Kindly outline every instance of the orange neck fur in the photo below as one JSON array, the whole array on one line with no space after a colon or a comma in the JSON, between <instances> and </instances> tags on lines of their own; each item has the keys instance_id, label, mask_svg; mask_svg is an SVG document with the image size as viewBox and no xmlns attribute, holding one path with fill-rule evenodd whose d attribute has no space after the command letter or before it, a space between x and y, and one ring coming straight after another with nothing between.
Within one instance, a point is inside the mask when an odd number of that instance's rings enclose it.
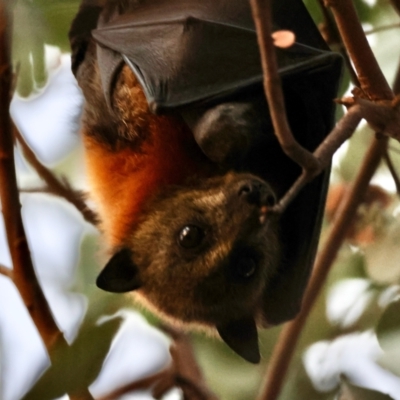
<instances>
[{"instance_id":1,"label":"orange neck fur","mask_svg":"<svg viewBox=\"0 0 400 400\"><path fill-rule=\"evenodd\" d=\"M148 137L139 147L127 144L115 151L105 144L99 142L90 135L84 135L87 167L93 197L98 205L102 223L101 227L109 244L114 247L120 246L136 226L145 202L164 186L183 182L187 177L199 174L204 175L207 164L190 131L183 123L170 116L152 116L152 120L149 125Z\"/></svg>"}]
</instances>

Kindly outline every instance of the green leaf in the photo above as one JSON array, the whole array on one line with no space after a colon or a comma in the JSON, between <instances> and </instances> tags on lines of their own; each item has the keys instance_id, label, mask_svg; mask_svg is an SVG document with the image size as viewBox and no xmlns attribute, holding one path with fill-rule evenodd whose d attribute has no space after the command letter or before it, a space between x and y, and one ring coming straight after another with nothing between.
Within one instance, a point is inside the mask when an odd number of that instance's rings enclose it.
<instances>
[{"instance_id":1,"label":"green leaf","mask_svg":"<svg viewBox=\"0 0 400 400\"><path fill-rule=\"evenodd\" d=\"M51 400L62 396L67 393L77 393L87 390L88 386L96 379L102 367L103 362L109 351L111 344L113 338L117 332L122 322L122 318L116 318L107 321L98 326L91 321L85 322L81 328L79 335L70 347L64 342L53 349L50 356L51 356L52 365L23 399L24 400Z\"/></svg>"},{"instance_id":2,"label":"green leaf","mask_svg":"<svg viewBox=\"0 0 400 400\"><path fill-rule=\"evenodd\" d=\"M38 89L44 86L47 80L47 72L45 66L45 59L44 44L55 45L65 52L69 52L68 30L72 20L78 8L79 0L58 0L48 1L38 0L34 1L24 0L19 0L12 9L14 19L13 24L12 51L13 65L18 68L17 91L22 96L27 96L33 92L35 88Z\"/></svg>"},{"instance_id":3,"label":"green leaf","mask_svg":"<svg viewBox=\"0 0 400 400\"><path fill-rule=\"evenodd\" d=\"M377 334L378 340L382 348L385 350L385 340L390 336L396 336L400 339L400 300L398 300L393 302L387 307L382 316L379 322L376 330Z\"/></svg>"}]
</instances>

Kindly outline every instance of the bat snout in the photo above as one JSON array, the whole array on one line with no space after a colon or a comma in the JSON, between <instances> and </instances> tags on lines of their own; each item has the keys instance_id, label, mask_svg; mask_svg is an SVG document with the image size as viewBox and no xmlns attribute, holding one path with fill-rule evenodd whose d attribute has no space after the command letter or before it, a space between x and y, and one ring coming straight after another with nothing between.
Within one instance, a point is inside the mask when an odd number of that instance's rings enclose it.
<instances>
[{"instance_id":1,"label":"bat snout","mask_svg":"<svg viewBox=\"0 0 400 400\"><path fill-rule=\"evenodd\" d=\"M261 207L265 206L269 207L273 207L276 203L276 197L274 193L268 184L261 180L253 178L249 178L240 182L237 193L239 198L252 205L255 205Z\"/></svg>"}]
</instances>

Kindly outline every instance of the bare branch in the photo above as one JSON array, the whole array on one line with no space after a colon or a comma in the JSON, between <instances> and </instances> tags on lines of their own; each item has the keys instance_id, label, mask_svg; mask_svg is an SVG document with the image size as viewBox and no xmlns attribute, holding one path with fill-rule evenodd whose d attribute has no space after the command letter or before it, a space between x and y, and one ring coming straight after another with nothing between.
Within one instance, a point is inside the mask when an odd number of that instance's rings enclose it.
<instances>
[{"instance_id":1,"label":"bare branch","mask_svg":"<svg viewBox=\"0 0 400 400\"><path fill-rule=\"evenodd\" d=\"M320 29L323 36L327 43L339 51L345 61L346 67L349 72L351 81L355 86L359 87L360 85L358 78L350 59L342 40L335 22L330 11L324 4L324 0L318 0L324 20L321 28Z\"/></svg>"},{"instance_id":2,"label":"bare branch","mask_svg":"<svg viewBox=\"0 0 400 400\"><path fill-rule=\"evenodd\" d=\"M385 99L389 100L393 98L393 94L384 76L369 45L361 25L358 19L352 0L325 0L325 5L331 8L344 44L357 72L361 88L371 100Z\"/></svg>"},{"instance_id":3,"label":"bare branch","mask_svg":"<svg viewBox=\"0 0 400 400\"><path fill-rule=\"evenodd\" d=\"M217 400L215 394L210 391L207 386L203 375L196 361L191 344L187 335L181 331L170 327L168 330L174 339L174 342L171 346L170 352L174 361L174 366L176 373L176 382L181 388L188 399L211 400Z\"/></svg>"},{"instance_id":4,"label":"bare branch","mask_svg":"<svg viewBox=\"0 0 400 400\"><path fill-rule=\"evenodd\" d=\"M260 400L275 400L278 396L302 329L326 279L328 273L346 236L348 228L367 189L371 178L376 170L380 161L387 149L388 138L381 138L372 142L364 159L358 175L343 199L331 227L325 246L318 255L314 266L312 275L303 300L302 310L296 319L284 327L275 348L269 364L265 385L259 397ZM337 23L347 49L355 65L362 88L372 100L393 100L393 95L370 49L355 12L353 4L348 0L325 0L325 4L331 5ZM354 114L354 124L361 116L361 107ZM328 148L323 151L320 146L321 154L332 151ZM352 112L351 108L347 115Z\"/></svg>"},{"instance_id":5,"label":"bare branch","mask_svg":"<svg viewBox=\"0 0 400 400\"><path fill-rule=\"evenodd\" d=\"M379 27L373 28L374 29L364 31L365 35L367 35L374 34L379 32L396 28L400 28L400 23L394 23L392 24L384 25Z\"/></svg>"},{"instance_id":6,"label":"bare branch","mask_svg":"<svg viewBox=\"0 0 400 400\"><path fill-rule=\"evenodd\" d=\"M18 141L21 145L24 156L41 178L48 184L47 191L52 194L63 198L74 205L86 221L94 225L98 223L97 215L87 205L83 198L84 197L82 193L73 189L66 180L61 181L47 168L40 162L34 153L30 148L17 128L13 124L14 134Z\"/></svg>"},{"instance_id":7,"label":"bare branch","mask_svg":"<svg viewBox=\"0 0 400 400\"><path fill-rule=\"evenodd\" d=\"M271 0L250 0L253 17L255 23L260 51L264 80L264 88L268 103L275 134L284 152L308 173L319 169L319 163L311 153L300 145L293 136L287 120L283 94L276 60L275 49L272 38L271 7Z\"/></svg>"},{"instance_id":8,"label":"bare branch","mask_svg":"<svg viewBox=\"0 0 400 400\"><path fill-rule=\"evenodd\" d=\"M370 126L374 131L397 140L400 141L400 96L397 96L391 100L372 101L362 98L354 97L356 98L345 98L340 101L343 104L349 107L354 107L354 104L358 106L361 117L365 119Z\"/></svg>"},{"instance_id":9,"label":"bare branch","mask_svg":"<svg viewBox=\"0 0 400 400\"><path fill-rule=\"evenodd\" d=\"M158 381L162 380L171 375L171 371L170 368L136 381L123 387L116 390L103 397L96 399L99 400L114 400L125 394L135 391L143 389L148 389L154 386Z\"/></svg>"},{"instance_id":10,"label":"bare branch","mask_svg":"<svg viewBox=\"0 0 400 400\"><path fill-rule=\"evenodd\" d=\"M303 302L302 308L300 313L294 321L287 324L282 331L271 358L268 369L266 382L262 392L259 397L259 400L273 400L277 399L282 386L289 365L302 330L309 314L322 288L328 273L346 236L347 232L356 213L358 206L362 201L372 177L377 168L382 157L387 147L387 137L380 140L374 140L371 145L365 157L359 172L355 180L345 195L336 214L324 248L318 255L314 266L313 271Z\"/></svg>"},{"instance_id":11,"label":"bare branch","mask_svg":"<svg viewBox=\"0 0 400 400\"><path fill-rule=\"evenodd\" d=\"M2 265L0 265L0 274L5 276L11 279L13 279L13 270L9 268Z\"/></svg>"},{"instance_id":12,"label":"bare branch","mask_svg":"<svg viewBox=\"0 0 400 400\"><path fill-rule=\"evenodd\" d=\"M386 151L384 155L384 159L386 163L394 181L396 188L397 194L400 195L400 179L398 174L394 166L388 151Z\"/></svg>"},{"instance_id":13,"label":"bare branch","mask_svg":"<svg viewBox=\"0 0 400 400\"><path fill-rule=\"evenodd\" d=\"M326 138L314 152L314 156L319 160L321 171L329 165L333 155L340 145L350 137L357 127L361 119L361 112L359 106L353 106L346 114L336 125ZM279 213L283 212L290 203L296 196L301 189L315 176L308 174L309 175L303 173L292 186L280 201L271 211Z\"/></svg>"},{"instance_id":14,"label":"bare branch","mask_svg":"<svg viewBox=\"0 0 400 400\"><path fill-rule=\"evenodd\" d=\"M161 398L165 394L174 387L181 387L186 399L201 400L217 400L217 398L207 387L203 376L200 369L197 364L189 339L184 333L173 327L163 325L161 328L172 337L174 341L171 345L170 350L172 358L172 364L167 368L155 374L127 385L97 400L113 400L118 398L123 395L137 390L153 388L153 396L157 399Z\"/></svg>"},{"instance_id":15,"label":"bare branch","mask_svg":"<svg viewBox=\"0 0 400 400\"><path fill-rule=\"evenodd\" d=\"M7 29L9 21L4 2L0 2L0 126L0 193L2 208L8 243L13 264L13 279L32 318L48 350L57 339L63 340L63 337L54 320L47 302L37 280L33 266L20 213L20 205L15 173L11 122L9 115L9 109L11 93L12 76L10 58L9 38Z\"/></svg>"}]
</instances>

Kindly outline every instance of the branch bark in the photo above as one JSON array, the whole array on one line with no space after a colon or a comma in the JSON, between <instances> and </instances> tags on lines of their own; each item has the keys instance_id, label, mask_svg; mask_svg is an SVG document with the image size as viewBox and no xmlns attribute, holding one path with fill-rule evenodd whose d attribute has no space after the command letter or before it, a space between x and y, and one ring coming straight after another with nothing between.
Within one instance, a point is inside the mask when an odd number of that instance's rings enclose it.
<instances>
[{"instance_id":1,"label":"branch bark","mask_svg":"<svg viewBox=\"0 0 400 400\"><path fill-rule=\"evenodd\" d=\"M135 391L143 389L147 389L151 387L156 385L159 381L164 379L171 374L170 369L167 369L162 371L145 378L136 381L132 383L118 389L110 393L103 397L96 399L99 400L112 400L116 399L125 394Z\"/></svg>"},{"instance_id":2,"label":"branch bark","mask_svg":"<svg viewBox=\"0 0 400 400\"><path fill-rule=\"evenodd\" d=\"M9 108L11 93L12 73L10 59L10 42L9 31L10 21L4 1L0 1L0 123L0 194L7 239L13 265L13 279L32 318L48 350L56 340L63 337L54 320L47 302L44 296L36 277L29 250L20 212L20 205L15 172L11 121L9 115Z\"/></svg>"},{"instance_id":3,"label":"branch bark","mask_svg":"<svg viewBox=\"0 0 400 400\"><path fill-rule=\"evenodd\" d=\"M333 46L338 49L344 60L348 71L349 71L351 82L356 86L360 86L357 75L354 69L348 54L341 38L339 32L332 15L329 10L324 4L324 0L318 0L324 20L324 22L321 30L324 38L329 45Z\"/></svg>"},{"instance_id":4,"label":"branch bark","mask_svg":"<svg viewBox=\"0 0 400 400\"><path fill-rule=\"evenodd\" d=\"M275 134L284 152L292 159L302 167L306 174L319 169L319 163L312 154L298 143L293 136L287 118L280 78L278 72L277 62L275 52L272 36L272 31L271 0L250 0L251 7L257 33L257 38L260 51L264 81L264 88L268 103L272 122Z\"/></svg>"},{"instance_id":5,"label":"branch bark","mask_svg":"<svg viewBox=\"0 0 400 400\"><path fill-rule=\"evenodd\" d=\"M93 225L97 225L98 221L96 213L89 208L83 198L83 193L72 189L68 182L66 180L62 181L57 178L53 173L40 162L34 153L30 148L15 125L13 124L14 135L20 144L25 157L30 164L47 185L46 192L63 198L76 207L86 221Z\"/></svg>"},{"instance_id":6,"label":"branch bark","mask_svg":"<svg viewBox=\"0 0 400 400\"><path fill-rule=\"evenodd\" d=\"M184 395L184 399L197 400L218 400L214 393L209 390L207 386L202 373L196 361L191 344L187 336L179 330L170 326L163 325L161 329L171 336L173 340L170 348L170 352L172 357L172 362L169 367L148 377L139 380L120 388L96 400L113 400L118 398L123 395L137 390L153 388L153 394L154 398L159 399L174 387L180 387Z\"/></svg>"},{"instance_id":7,"label":"branch bark","mask_svg":"<svg viewBox=\"0 0 400 400\"><path fill-rule=\"evenodd\" d=\"M273 400L277 399L282 386L288 368L302 330L310 312L323 286L329 271L346 236L347 232L356 213L358 206L361 202L371 179L376 170L387 147L387 137L382 139L373 141L365 157L359 172L355 180L346 194L341 203L330 231L324 249L318 254L310 281L305 294L301 311L297 318L292 322L287 324L283 329L276 345L269 364L265 386L259 397L259 400Z\"/></svg>"},{"instance_id":8,"label":"branch bark","mask_svg":"<svg viewBox=\"0 0 400 400\"><path fill-rule=\"evenodd\" d=\"M259 396L259 400L276 400L281 389L291 360L301 333L309 314L323 286L329 271L346 236L347 230L368 187L370 181L387 149L388 138L373 139L364 159L358 175L343 199L331 227L325 247L317 256L312 275L305 294L301 311L295 320L284 327L279 338L270 361L264 386ZM325 0L325 4L331 6L344 43L356 69L361 87L371 100L392 100L394 96L382 73L370 48L357 17L353 4L348 0Z\"/></svg>"},{"instance_id":9,"label":"branch bark","mask_svg":"<svg viewBox=\"0 0 400 400\"><path fill-rule=\"evenodd\" d=\"M400 195L400 179L398 174L392 161L388 151L386 151L384 155L384 158L388 168L391 174L396 187L397 194Z\"/></svg>"},{"instance_id":10,"label":"branch bark","mask_svg":"<svg viewBox=\"0 0 400 400\"><path fill-rule=\"evenodd\" d=\"M356 70L361 88L371 100L385 99L390 100L393 98L393 93L382 72L370 47L359 20L352 0L325 0L325 5L331 8L344 44Z\"/></svg>"},{"instance_id":11,"label":"branch bark","mask_svg":"<svg viewBox=\"0 0 400 400\"><path fill-rule=\"evenodd\" d=\"M313 154L319 161L321 170L327 167L331 160L334 153L344 141L351 137L361 120L361 112L360 107L354 105L336 125L319 147L315 150ZM296 181L280 201L274 208L273 211L278 213L282 213L299 192L314 176L312 175L303 173Z\"/></svg>"},{"instance_id":12,"label":"branch bark","mask_svg":"<svg viewBox=\"0 0 400 400\"><path fill-rule=\"evenodd\" d=\"M0 274L5 276L11 279L13 279L13 270L2 265L0 265Z\"/></svg>"}]
</instances>

